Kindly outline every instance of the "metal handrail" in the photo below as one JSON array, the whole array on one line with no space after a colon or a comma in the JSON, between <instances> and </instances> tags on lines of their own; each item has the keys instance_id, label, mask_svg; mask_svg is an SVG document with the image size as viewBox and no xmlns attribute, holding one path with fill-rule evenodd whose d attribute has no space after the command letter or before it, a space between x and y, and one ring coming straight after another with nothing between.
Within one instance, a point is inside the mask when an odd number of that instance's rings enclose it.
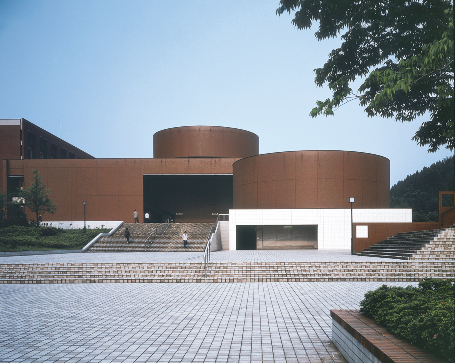
<instances>
[{"instance_id":1,"label":"metal handrail","mask_svg":"<svg viewBox=\"0 0 455 363\"><path fill-rule=\"evenodd\" d=\"M210 262L211 252L211 244L213 236L216 232L219 222L219 215L216 220L215 224L211 229L209 235L207 239L207 243L205 248L204 255L203 260L204 258L204 268L205 274L207 277L207 272L206 268L208 263Z\"/></svg>"},{"instance_id":2,"label":"metal handrail","mask_svg":"<svg viewBox=\"0 0 455 363\"><path fill-rule=\"evenodd\" d=\"M82 248L82 252L86 252L89 248L101 238L107 236L111 236L125 223L122 221L108 233L101 233L99 234L88 243L87 245Z\"/></svg>"}]
</instances>

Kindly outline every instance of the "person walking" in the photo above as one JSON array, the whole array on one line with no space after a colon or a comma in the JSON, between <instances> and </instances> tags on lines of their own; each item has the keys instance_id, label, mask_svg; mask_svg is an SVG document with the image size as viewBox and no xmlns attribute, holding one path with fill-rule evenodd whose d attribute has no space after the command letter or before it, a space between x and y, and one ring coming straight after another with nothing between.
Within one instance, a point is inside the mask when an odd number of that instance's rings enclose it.
<instances>
[{"instance_id":1,"label":"person walking","mask_svg":"<svg viewBox=\"0 0 455 363\"><path fill-rule=\"evenodd\" d=\"M134 209L133 216L135 223L139 223L138 212L135 210Z\"/></svg>"},{"instance_id":2,"label":"person walking","mask_svg":"<svg viewBox=\"0 0 455 363\"><path fill-rule=\"evenodd\" d=\"M184 248L186 248L188 243L188 236L186 231L185 231L182 236L182 237Z\"/></svg>"},{"instance_id":3,"label":"person walking","mask_svg":"<svg viewBox=\"0 0 455 363\"><path fill-rule=\"evenodd\" d=\"M124 234L125 237L127 241L127 244L129 244L130 232L128 229L128 227L126 227Z\"/></svg>"}]
</instances>

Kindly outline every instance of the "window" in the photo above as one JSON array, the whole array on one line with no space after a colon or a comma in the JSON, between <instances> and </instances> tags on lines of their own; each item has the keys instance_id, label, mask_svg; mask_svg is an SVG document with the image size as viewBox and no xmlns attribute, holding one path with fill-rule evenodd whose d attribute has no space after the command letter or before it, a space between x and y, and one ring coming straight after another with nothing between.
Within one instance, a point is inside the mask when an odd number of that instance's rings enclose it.
<instances>
[{"instance_id":1,"label":"window","mask_svg":"<svg viewBox=\"0 0 455 363\"><path fill-rule=\"evenodd\" d=\"M357 225L356 228L356 238L368 238L368 225Z\"/></svg>"},{"instance_id":2,"label":"window","mask_svg":"<svg viewBox=\"0 0 455 363\"><path fill-rule=\"evenodd\" d=\"M41 137L40 138L40 151L39 158L42 159L47 159L47 140Z\"/></svg>"},{"instance_id":3,"label":"window","mask_svg":"<svg viewBox=\"0 0 455 363\"><path fill-rule=\"evenodd\" d=\"M75 159L75 154L71 152L69 152L69 158L71 159Z\"/></svg>"},{"instance_id":4,"label":"window","mask_svg":"<svg viewBox=\"0 0 455 363\"><path fill-rule=\"evenodd\" d=\"M60 153L60 157L61 159L65 159L67 158L66 154L66 150L67 149L61 148Z\"/></svg>"},{"instance_id":5,"label":"window","mask_svg":"<svg viewBox=\"0 0 455 363\"><path fill-rule=\"evenodd\" d=\"M57 157L57 145L53 143L51 143L51 157L52 159L56 159Z\"/></svg>"},{"instance_id":6,"label":"window","mask_svg":"<svg viewBox=\"0 0 455 363\"><path fill-rule=\"evenodd\" d=\"M28 159L32 159L36 157L36 135L32 132L28 130L27 139L27 157Z\"/></svg>"}]
</instances>

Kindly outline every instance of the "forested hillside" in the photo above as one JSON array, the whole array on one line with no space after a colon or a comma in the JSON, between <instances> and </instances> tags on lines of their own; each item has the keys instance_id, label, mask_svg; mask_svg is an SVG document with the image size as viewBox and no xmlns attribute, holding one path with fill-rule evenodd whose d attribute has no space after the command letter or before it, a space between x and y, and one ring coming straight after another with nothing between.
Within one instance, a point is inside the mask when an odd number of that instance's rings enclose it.
<instances>
[{"instance_id":1,"label":"forested hillside","mask_svg":"<svg viewBox=\"0 0 455 363\"><path fill-rule=\"evenodd\" d=\"M391 202L391 207L413 208L413 222L438 221L438 195L439 191L455 191L454 156L435 163L429 167L425 167L421 170L392 186L390 194Z\"/></svg>"}]
</instances>

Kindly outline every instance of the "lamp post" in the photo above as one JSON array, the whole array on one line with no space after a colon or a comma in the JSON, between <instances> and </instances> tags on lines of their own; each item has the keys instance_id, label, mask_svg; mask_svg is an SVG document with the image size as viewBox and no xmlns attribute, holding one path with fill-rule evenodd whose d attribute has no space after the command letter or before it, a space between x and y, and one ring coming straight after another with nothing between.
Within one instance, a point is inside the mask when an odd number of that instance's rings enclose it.
<instances>
[{"instance_id":1,"label":"lamp post","mask_svg":"<svg viewBox=\"0 0 455 363\"><path fill-rule=\"evenodd\" d=\"M355 203L355 199L354 197L350 197L349 200L350 205L351 203L351 255L355 254L354 253L353 242L353 210L352 212L353 205L354 201Z\"/></svg>"},{"instance_id":2,"label":"lamp post","mask_svg":"<svg viewBox=\"0 0 455 363\"><path fill-rule=\"evenodd\" d=\"M84 212L84 225L83 232L86 233L86 203L84 200L83 204Z\"/></svg>"}]
</instances>

